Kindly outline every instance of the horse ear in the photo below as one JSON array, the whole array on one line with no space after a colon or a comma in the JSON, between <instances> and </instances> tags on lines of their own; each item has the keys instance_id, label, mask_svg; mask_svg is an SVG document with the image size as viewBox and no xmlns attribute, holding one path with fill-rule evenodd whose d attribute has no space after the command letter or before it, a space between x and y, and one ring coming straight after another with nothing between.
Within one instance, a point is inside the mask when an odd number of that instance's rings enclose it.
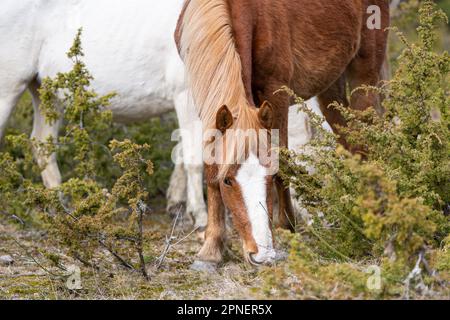
<instances>
[{"instance_id":1,"label":"horse ear","mask_svg":"<svg viewBox=\"0 0 450 320\"><path fill-rule=\"evenodd\" d=\"M232 114L226 105L223 105L218 111L216 115L216 128L222 132L223 133L233 125L233 116Z\"/></svg>"},{"instance_id":2,"label":"horse ear","mask_svg":"<svg viewBox=\"0 0 450 320\"><path fill-rule=\"evenodd\" d=\"M274 111L273 107L271 103L267 101L264 101L259 109L258 116L258 118L260 123L264 128L269 130L273 128L274 116Z\"/></svg>"}]
</instances>

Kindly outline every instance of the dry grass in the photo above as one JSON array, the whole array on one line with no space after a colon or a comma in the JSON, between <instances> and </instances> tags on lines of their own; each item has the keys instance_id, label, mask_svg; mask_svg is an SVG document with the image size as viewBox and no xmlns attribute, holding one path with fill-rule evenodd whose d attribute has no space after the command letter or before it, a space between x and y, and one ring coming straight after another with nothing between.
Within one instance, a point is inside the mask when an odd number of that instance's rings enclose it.
<instances>
[{"instance_id":1,"label":"dry grass","mask_svg":"<svg viewBox=\"0 0 450 320\"><path fill-rule=\"evenodd\" d=\"M401 282L391 283L390 279L383 278L383 289L379 291L372 291L365 287L370 274L366 274L365 269L377 261L361 261L357 263L342 263L335 261L310 261L308 247L303 248L301 255L291 255L290 259L275 266L254 269L243 263L240 241L235 233L229 230L230 237L224 263L215 274L200 273L190 270L190 266L200 248L201 244L194 234L177 244L179 240L184 239L191 231L192 226L188 223L179 225L174 234L176 238L172 243L176 245L171 248L158 270L159 259L164 250L167 237L171 234L172 222L166 213L152 214L145 222L146 231L150 232L151 238L146 244L144 252L148 265L148 272L151 278L148 282L138 273L133 273L115 264L113 258L106 252L98 252L97 261L104 267L101 271L83 265L65 254L44 232L32 228L22 229L0 219L0 255L11 255L15 261L12 266L0 266L0 299L92 299L96 300L135 299L189 300L226 299L402 299L404 286ZM69 290L66 284L67 276L58 276L65 272L51 264L45 256L46 251L61 256L60 265L66 267L77 264L81 269L82 290ZM445 300L450 298L449 275L447 271L441 270L440 276L447 285L437 285L426 282L428 286L427 291L413 290L411 298L418 299L441 299ZM292 237L289 233L276 229L277 248L286 249ZM392 271L383 269L389 276Z\"/></svg>"},{"instance_id":2,"label":"dry grass","mask_svg":"<svg viewBox=\"0 0 450 320\"><path fill-rule=\"evenodd\" d=\"M110 270L99 271L85 266L64 254L46 234L35 230L23 230L5 223L0 223L0 255L10 254L16 262L10 266L0 266L0 299L246 299L259 297L255 289L261 281L258 272L247 267L240 258L240 245L235 237L230 241L231 246L227 253L226 261L216 274L206 274L190 271L190 265L201 245L194 234L171 249L166 256L160 269L157 270L158 259L164 248L166 236L170 234L171 222L165 214L155 214L146 221L146 228L151 231L153 240L146 244L145 252L149 267L150 281L145 281L140 274L134 274L116 265ZM46 251L56 253L62 257L61 264L65 266L76 265L81 267L82 290L69 290L65 284L68 277L57 277L63 271L59 268L50 266L44 255ZM189 226L180 227L176 231L177 238L182 240L189 232ZM99 253L100 258L110 261L111 257L106 253ZM47 269L43 269L37 262Z\"/></svg>"}]
</instances>

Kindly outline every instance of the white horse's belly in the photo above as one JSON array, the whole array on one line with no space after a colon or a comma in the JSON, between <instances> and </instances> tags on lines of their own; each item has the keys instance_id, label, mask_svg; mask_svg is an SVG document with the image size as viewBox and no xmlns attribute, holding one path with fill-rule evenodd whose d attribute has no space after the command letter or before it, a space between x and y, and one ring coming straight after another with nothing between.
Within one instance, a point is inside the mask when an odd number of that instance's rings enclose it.
<instances>
[{"instance_id":1,"label":"white horse's belly","mask_svg":"<svg viewBox=\"0 0 450 320\"><path fill-rule=\"evenodd\" d=\"M182 4L182 0L167 0L163 2L154 0L73 0L63 4L59 1L50 1L46 15L47 19L43 27L47 35L41 50L38 69L39 78L53 76L58 72L68 71L71 66L66 54L72 43L78 28L83 27L82 42L84 54L83 60L94 78L92 86L95 91L102 95L112 92L117 94L110 107L117 121L130 121L141 120L174 110L173 97L184 89L184 68L175 46L173 34Z\"/></svg>"},{"instance_id":2,"label":"white horse's belly","mask_svg":"<svg viewBox=\"0 0 450 320\"><path fill-rule=\"evenodd\" d=\"M145 121L150 118L158 116L174 110L174 104L173 100L164 99L158 96L149 96L145 97L128 97L128 99L124 99L119 101L115 98L109 109L111 109L113 113L113 118L115 122L125 123Z\"/></svg>"}]
</instances>

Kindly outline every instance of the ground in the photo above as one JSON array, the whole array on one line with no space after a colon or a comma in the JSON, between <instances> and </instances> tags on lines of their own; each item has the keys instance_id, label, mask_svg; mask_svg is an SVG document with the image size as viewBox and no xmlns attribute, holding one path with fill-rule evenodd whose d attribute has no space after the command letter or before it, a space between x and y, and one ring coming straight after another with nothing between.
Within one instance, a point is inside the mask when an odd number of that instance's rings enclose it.
<instances>
[{"instance_id":1,"label":"ground","mask_svg":"<svg viewBox=\"0 0 450 320\"><path fill-rule=\"evenodd\" d=\"M102 273L82 266L81 273L82 290L69 290L66 285L67 277L59 278L47 272L57 273L61 271L56 268L45 271L35 261L45 261L40 253L43 249L52 252L56 252L64 257L63 265L80 264L62 253L45 233L34 230L24 230L9 224L0 223L0 255L11 255L15 262L9 266L0 266L0 299L245 299L261 297L256 291L261 282L258 271L247 266L243 263L240 252L240 246L236 236L232 236L231 245L226 254L226 261L215 274L205 274L191 271L190 267L201 244L194 233L171 249L166 256L159 270L157 270L158 258L164 250L166 239L170 234L172 223L167 214L159 213L149 217L145 223L154 238L147 246L145 252L150 260L148 270L151 278L148 282L139 274L135 274L120 267ZM189 235L189 226L183 227L179 226L176 231L177 239L174 243ZM112 258L105 253L104 259Z\"/></svg>"},{"instance_id":2,"label":"ground","mask_svg":"<svg viewBox=\"0 0 450 320\"><path fill-rule=\"evenodd\" d=\"M245 264L242 257L240 241L235 231L228 230L229 238L224 261L215 273L201 273L189 269L201 244L195 234L191 234L192 227L188 224L179 226L174 233L176 239L172 241L173 246L165 256L159 269L157 266L166 246L166 239L171 234L172 222L167 214L163 212L153 214L145 220L145 229L151 233L152 239L146 243L144 252L147 262L147 270L151 279L146 280L140 273L132 272L114 263L110 268L99 271L85 266L66 255L44 232L33 229L23 229L0 220L0 255L9 255L15 260L11 266L0 266L0 299L48 299L53 300L94 299L108 300L121 299L203 300L216 299L405 299L403 278L391 279L393 272L382 269L382 288L373 290L368 285L373 274L367 273L368 267L376 265L379 261L360 261L356 263L345 263L325 260L313 262L309 261L311 252L305 247L299 257L291 253L289 260L281 262L274 266L267 266L256 269ZM425 280L426 288L421 288L415 283L411 284L410 298L419 299L450 299L449 275L447 271L439 274L442 284ZM74 290L67 284L69 279L62 273L60 268L50 266L44 255L46 251L63 257L59 263L67 268L74 265L81 268L81 287ZM289 235L281 230L275 230L276 247L287 250ZM113 258L106 252L99 252L99 259L112 262Z\"/></svg>"}]
</instances>

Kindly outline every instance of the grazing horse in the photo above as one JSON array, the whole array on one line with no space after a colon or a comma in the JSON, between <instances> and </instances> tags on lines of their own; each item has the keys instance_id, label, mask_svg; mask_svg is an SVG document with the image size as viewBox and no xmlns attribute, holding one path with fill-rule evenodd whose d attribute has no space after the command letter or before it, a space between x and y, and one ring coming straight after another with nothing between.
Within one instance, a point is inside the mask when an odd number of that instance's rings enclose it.
<instances>
[{"instance_id":1,"label":"grazing horse","mask_svg":"<svg viewBox=\"0 0 450 320\"><path fill-rule=\"evenodd\" d=\"M273 261L277 257L274 249L271 224L272 218L272 184L276 185L279 201L280 225L293 230L293 212L289 190L278 176L273 174L252 145L254 138L246 138L244 147L236 147L239 143L231 131L259 131L279 129L280 145L285 148L288 144L288 116L291 100L288 95L278 92L281 87L287 85L305 100L317 96L322 112L334 131L338 131L340 126L345 126L345 122L338 111L327 107L335 101L347 105L346 90L347 81L352 89L365 85L377 86L382 78L383 68L386 56L387 36L385 29L389 24L389 4L386 0L187 0L179 18L175 38L180 55L185 63L188 85L206 131L216 129L223 133L212 139L205 139L204 145L205 151L213 145L223 147L225 161L207 164L205 169L208 195L208 223L205 242L193 267L198 269L209 268L221 261L225 235L224 208L228 208L232 215L234 224L243 242L244 258L250 263L256 265ZM374 93L365 94L358 91L352 96L351 108L363 110L371 106L377 107L381 99ZM381 29L368 28L369 7L374 5L379 7ZM265 140L256 135L257 144ZM230 159L237 160L231 164Z\"/></svg>"},{"instance_id":2,"label":"grazing horse","mask_svg":"<svg viewBox=\"0 0 450 320\"><path fill-rule=\"evenodd\" d=\"M95 79L92 83L93 89L102 95L113 91L117 93L110 106L116 122L142 121L176 109L180 127L188 131L198 117L190 104L185 88L184 66L179 56L172 36L183 4L182 0L151 1L145 0L75 0L69 1L47 0L2 0L0 14L0 139L14 107L24 91L28 89L31 93L34 107L34 124L32 136L40 141L44 141L50 136L57 137L60 121L49 126L39 109L40 104L38 90L42 79L70 69L71 64L66 55L79 28L83 27L82 42L85 55L84 61ZM194 160L202 150L189 145L189 141L183 141L183 154L185 166L178 164L176 174L186 169L188 198L176 188L178 175L174 174L169 191L169 204L174 205L183 200L187 199L187 211L193 215L198 228L206 227L206 207L203 197L203 181L202 162ZM45 166L42 175L45 185L51 188L57 186L62 182L55 155L48 158L37 152L38 163Z\"/></svg>"}]
</instances>

